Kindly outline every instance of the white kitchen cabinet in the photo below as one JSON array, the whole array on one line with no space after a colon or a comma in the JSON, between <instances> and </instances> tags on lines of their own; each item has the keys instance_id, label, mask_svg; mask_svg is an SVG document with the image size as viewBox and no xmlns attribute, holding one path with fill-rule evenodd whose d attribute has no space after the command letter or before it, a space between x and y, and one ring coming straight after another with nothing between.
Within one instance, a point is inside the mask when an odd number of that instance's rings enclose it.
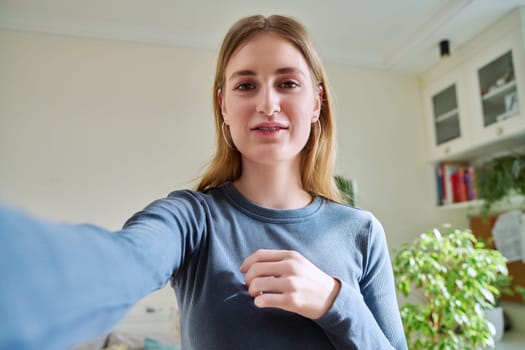
<instances>
[{"instance_id":1,"label":"white kitchen cabinet","mask_svg":"<svg viewBox=\"0 0 525 350\"><path fill-rule=\"evenodd\" d=\"M525 60L524 39L521 31L514 31L481 52L467 66L468 85L470 94L470 100L473 101L471 114L472 124L472 147L476 147L494 143L500 140L525 133Z\"/></svg>"},{"instance_id":2,"label":"white kitchen cabinet","mask_svg":"<svg viewBox=\"0 0 525 350\"><path fill-rule=\"evenodd\" d=\"M453 52L451 57L440 62L420 76L427 131L428 158L433 174L436 178L436 203L443 207L463 207L481 203L475 193L475 167L491 157L524 149L525 145L525 7L519 8L508 14L492 26L483 31L462 47ZM452 169L453 164L458 170L451 170L449 175L445 169ZM468 178L463 175L468 168ZM459 183L458 187L450 183ZM450 192L454 194L450 200Z\"/></svg>"},{"instance_id":3,"label":"white kitchen cabinet","mask_svg":"<svg viewBox=\"0 0 525 350\"><path fill-rule=\"evenodd\" d=\"M454 154L463 151L469 147L471 143L469 134L470 128L467 111L465 107L467 100L465 93L465 81L462 70L455 70L440 79L428 85L424 91L425 111L427 118L428 137L429 143L430 159L435 160L445 159Z\"/></svg>"}]
</instances>

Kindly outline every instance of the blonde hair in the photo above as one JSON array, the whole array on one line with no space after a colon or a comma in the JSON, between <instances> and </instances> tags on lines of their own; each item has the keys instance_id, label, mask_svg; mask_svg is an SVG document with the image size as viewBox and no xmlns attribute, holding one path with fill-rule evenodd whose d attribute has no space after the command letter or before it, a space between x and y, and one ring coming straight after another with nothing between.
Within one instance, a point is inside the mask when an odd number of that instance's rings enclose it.
<instances>
[{"instance_id":1,"label":"blonde hair","mask_svg":"<svg viewBox=\"0 0 525 350\"><path fill-rule=\"evenodd\" d=\"M335 184L333 177L333 169L335 157L335 125L330 102L330 96L323 68L320 59L311 42L304 26L292 18L276 15L268 16L256 15L241 19L234 24L226 34L219 52L213 89L213 105L215 120L217 151L196 188L201 191L218 186L228 181L233 181L241 176L241 156L238 150L229 146L233 144L228 128L223 130L223 118L219 102L218 91L222 89L224 84L226 66L235 50L257 33L274 33L291 42L303 55L310 69L314 82L322 92L322 104L318 122L314 123L308 140L302 152L301 165L301 176L304 189L309 192L338 202L342 202L341 196Z\"/></svg>"}]
</instances>

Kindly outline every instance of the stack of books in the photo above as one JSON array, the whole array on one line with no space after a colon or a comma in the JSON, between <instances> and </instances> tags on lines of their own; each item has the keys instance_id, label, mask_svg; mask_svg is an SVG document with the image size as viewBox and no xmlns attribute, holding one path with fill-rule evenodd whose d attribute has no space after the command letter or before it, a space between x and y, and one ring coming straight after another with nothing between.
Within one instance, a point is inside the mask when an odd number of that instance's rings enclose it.
<instances>
[{"instance_id":1,"label":"stack of books","mask_svg":"<svg viewBox=\"0 0 525 350\"><path fill-rule=\"evenodd\" d=\"M476 168L466 162L440 162L437 167L437 175L438 199L439 205L449 205L455 203L477 200L478 198L478 192L476 186Z\"/></svg>"}]
</instances>

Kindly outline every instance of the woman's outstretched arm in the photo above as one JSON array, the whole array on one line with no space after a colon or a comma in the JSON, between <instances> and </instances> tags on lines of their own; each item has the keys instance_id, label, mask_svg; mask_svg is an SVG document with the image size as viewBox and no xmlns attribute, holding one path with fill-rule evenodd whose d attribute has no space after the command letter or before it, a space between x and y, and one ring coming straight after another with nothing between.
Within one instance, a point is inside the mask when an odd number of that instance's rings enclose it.
<instances>
[{"instance_id":1,"label":"woman's outstretched arm","mask_svg":"<svg viewBox=\"0 0 525 350\"><path fill-rule=\"evenodd\" d=\"M134 216L122 231L113 233L92 225L75 225L47 222L15 210L0 207L0 350L8 349L27 350L65 349L73 345L102 335L111 330L135 303L149 293L164 286L181 263L186 250L181 243L186 235L197 230L191 223L197 221L194 215L198 210L190 204L180 212L173 212L164 200L159 200Z\"/></svg>"}]
</instances>

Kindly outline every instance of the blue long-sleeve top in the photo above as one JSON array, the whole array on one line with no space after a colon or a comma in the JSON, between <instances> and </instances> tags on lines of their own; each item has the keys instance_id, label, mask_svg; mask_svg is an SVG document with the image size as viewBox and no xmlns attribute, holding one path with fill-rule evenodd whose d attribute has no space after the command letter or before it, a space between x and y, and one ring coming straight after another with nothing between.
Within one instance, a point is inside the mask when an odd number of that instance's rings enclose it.
<instances>
[{"instance_id":1,"label":"blue long-sleeve top","mask_svg":"<svg viewBox=\"0 0 525 350\"><path fill-rule=\"evenodd\" d=\"M46 222L9 209L0 210L0 349L34 350L62 349L108 332L139 299L171 281L180 307L182 350L203 349L407 349L397 304L392 271L383 228L373 215L367 212L317 197L305 208L290 210L276 210L260 207L243 197L230 182L205 192L178 191L152 203L129 219L120 232L112 233L92 225L73 225ZM319 319L313 320L277 308L257 308L249 295L239 268L243 260L258 249L279 249L296 250L325 272L341 281L340 292L328 312Z\"/></svg>"}]
</instances>

